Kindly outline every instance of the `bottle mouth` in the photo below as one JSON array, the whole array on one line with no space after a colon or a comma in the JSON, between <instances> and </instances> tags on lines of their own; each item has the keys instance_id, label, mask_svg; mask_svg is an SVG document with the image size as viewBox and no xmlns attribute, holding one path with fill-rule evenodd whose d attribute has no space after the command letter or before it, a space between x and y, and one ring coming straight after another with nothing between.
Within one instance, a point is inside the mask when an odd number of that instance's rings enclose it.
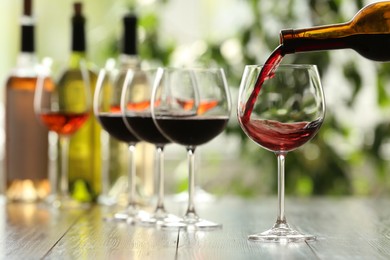
<instances>
[{"instance_id":1,"label":"bottle mouth","mask_svg":"<svg viewBox=\"0 0 390 260\"><path fill-rule=\"evenodd\" d=\"M282 48L282 54L295 53L296 51L296 47L294 41L294 30L292 29L285 29L280 31L280 43L283 47Z\"/></svg>"}]
</instances>

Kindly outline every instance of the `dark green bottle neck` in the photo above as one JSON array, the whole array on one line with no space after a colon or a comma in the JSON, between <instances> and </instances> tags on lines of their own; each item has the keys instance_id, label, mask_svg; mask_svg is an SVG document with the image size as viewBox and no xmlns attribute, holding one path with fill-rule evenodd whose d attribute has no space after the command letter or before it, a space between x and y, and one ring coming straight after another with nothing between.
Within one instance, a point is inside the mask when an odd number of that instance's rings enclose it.
<instances>
[{"instance_id":1,"label":"dark green bottle neck","mask_svg":"<svg viewBox=\"0 0 390 260\"><path fill-rule=\"evenodd\" d=\"M74 69L79 68L82 63L86 61L86 43L85 26L86 20L82 13L82 3L75 3L74 7L75 11L71 21L72 27L72 40L71 53L69 61L69 67Z\"/></svg>"},{"instance_id":2,"label":"dark green bottle neck","mask_svg":"<svg viewBox=\"0 0 390 260\"><path fill-rule=\"evenodd\" d=\"M85 52L86 50L86 41L84 23L85 25L85 20L83 16L74 16L72 20L72 51L75 52Z\"/></svg>"},{"instance_id":3,"label":"dark green bottle neck","mask_svg":"<svg viewBox=\"0 0 390 260\"><path fill-rule=\"evenodd\" d=\"M137 22L138 20L136 15L132 14L127 14L123 19L123 26L124 32L123 30L122 49L122 53L126 55L133 56L137 55L138 54L137 45Z\"/></svg>"}]
</instances>

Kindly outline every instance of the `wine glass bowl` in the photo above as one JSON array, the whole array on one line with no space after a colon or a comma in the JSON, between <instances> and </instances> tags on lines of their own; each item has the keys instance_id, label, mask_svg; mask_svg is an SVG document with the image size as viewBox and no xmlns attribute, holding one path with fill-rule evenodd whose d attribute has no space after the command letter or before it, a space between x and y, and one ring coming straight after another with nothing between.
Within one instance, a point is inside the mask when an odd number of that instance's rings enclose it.
<instances>
[{"instance_id":1,"label":"wine glass bowl","mask_svg":"<svg viewBox=\"0 0 390 260\"><path fill-rule=\"evenodd\" d=\"M308 65L280 65L272 79L266 80L262 87L260 94L254 106L249 120L245 119L245 104L255 85L247 82L254 82L259 74L262 67L247 67L248 79L246 79L240 93L239 101L238 118L240 125L249 138L266 149L275 152L288 152L294 150L308 141L316 134L320 127L324 117L325 112L325 108L322 91L317 90L321 85L318 78L317 70Z\"/></svg>"},{"instance_id":2,"label":"wine glass bowl","mask_svg":"<svg viewBox=\"0 0 390 260\"><path fill-rule=\"evenodd\" d=\"M290 242L315 240L314 236L301 233L291 228L287 222L284 210L284 164L287 153L296 149L312 139L321 127L325 114L325 101L319 75L315 65L279 65L264 82L260 89L256 99L252 101L254 89L263 66L246 66L241 83L239 92L237 113L240 126L248 137L263 148L276 154L278 161L278 215L274 227L267 231L249 236L250 240L273 242ZM247 102L253 103L252 111L248 110Z\"/></svg>"},{"instance_id":3,"label":"wine glass bowl","mask_svg":"<svg viewBox=\"0 0 390 260\"><path fill-rule=\"evenodd\" d=\"M151 103L153 120L162 133L171 141L185 147L188 155L188 166L189 170L188 205L187 211L181 221L186 228L190 230L195 229L211 229L221 227L221 224L206 220L199 217L196 211L194 202L195 182L195 151L198 145L202 145L207 143L220 134L225 128L230 117L231 105L230 93L223 70L218 68L212 69L200 69L159 68L157 72L153 90L152 99Z\"/></svg>"}]
</instances>

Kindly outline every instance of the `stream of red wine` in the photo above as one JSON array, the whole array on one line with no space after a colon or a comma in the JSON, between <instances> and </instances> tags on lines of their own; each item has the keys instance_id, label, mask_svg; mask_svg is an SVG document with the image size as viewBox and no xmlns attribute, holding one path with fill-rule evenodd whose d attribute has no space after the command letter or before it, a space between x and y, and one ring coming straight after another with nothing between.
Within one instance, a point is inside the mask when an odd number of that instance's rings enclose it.
<instances>
[{"instance_id":1,"label":"stream of red wine","mask_svg":"<svg viewBox=\"0 0 390 260\"><path fill-rule=\"evenodd\" d=\"M241 119L243 123L249 122L254 105L255 104L260 91L265 81L270 78L274 77L274 72L277 68L281 61L284 55L283 50L283 45L279 45L273 52L270 56L266 61L260 72L255 84L253 91L247 101L245 107L244 113Z\"/></svg>"}]
</instances>

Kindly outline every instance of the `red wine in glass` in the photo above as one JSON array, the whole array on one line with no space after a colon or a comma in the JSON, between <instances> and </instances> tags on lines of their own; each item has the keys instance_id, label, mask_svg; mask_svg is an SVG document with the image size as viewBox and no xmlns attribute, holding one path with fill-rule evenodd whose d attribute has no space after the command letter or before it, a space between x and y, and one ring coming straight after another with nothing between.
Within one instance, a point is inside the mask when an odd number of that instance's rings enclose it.
<instances>
[{"instance_id":1,"label":"red wine in glass","mask_svg":"<svg viewBox=\"0 0 390 260\"><path fill-rule=\"evenodd\" d=\"M105 131L106 131L112 136L118 140L123 142L130 143L135 143L139 141L139 139L130 131L129 131L124 122L121 114L117 114L109 112L107 113L100 112L102 113L99 113L98 118L101 124Z\"/></svg>"},{"instance_id":2,"label":"red wine in glass","mask_svg":"<svg viewBox=\"0 0 390 260\"><path fill-rule=\"evenodd\" d=\"M133 115L127 114L125 118L130 128L137 136L139 138L144 141L157 145L164 145L170 143L170 142L159 130L155 124L151 115L149 114L139 114L137 113Z\"/></svg>"},{"instance_id":3,"label":"red wine in glass","mask_svg":"<svg viewBox=\"0 0 390 260\"><path fill-rule=\"evenodd\" d=\"M310 140L318 131L322 123L322 119L309 122L305 122L283 123L271 120L267 120L255 119L241 125L245 128L247 134L251 136L252 140L273 152L277 151L282 152L286 152L294 150Z\"/></svg>"},{"instance_id":4,"label":"red wine in glass","mask_svg":"<svg viewBox=\"0 0 390 260\"><path fill-rule=\"evenodd\" d=\"M191 146L196 146L207 143L222 132L226 126L226 125L229 120L229 116L222 116L216 117L211 116L203 117L176 117L170 118L168 117L161 120L156 119L160 127L164 129L164 133L170 137L174 142L182 145Z\"/></svg>"}]
</instances>

